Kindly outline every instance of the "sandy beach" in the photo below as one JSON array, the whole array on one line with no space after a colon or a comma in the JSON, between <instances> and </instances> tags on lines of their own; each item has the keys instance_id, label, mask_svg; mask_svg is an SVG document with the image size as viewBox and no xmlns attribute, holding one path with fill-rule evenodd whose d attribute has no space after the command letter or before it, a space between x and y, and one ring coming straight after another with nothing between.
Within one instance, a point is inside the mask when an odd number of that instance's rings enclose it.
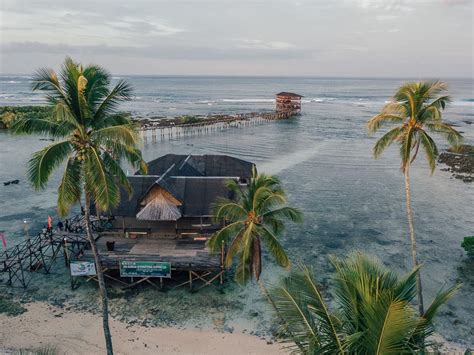
<instances>
[{"instance_id":1,"label":"sandy beach","mask_svg":"<svg viewBox=\"0 0 474 355\"><path fill-rule=\"evenodd\" d=\"M35 302L25 305L27 312L15 317L0 315L0 321L2 328L0 335L0 353L12 349L38 348L44 346L55 346L60 354L77 355L104 354L105 349L100 316L89 313L79 313L54 307L42 302ZM280 344L269 344L260 338L248 335L236 333L231 334L210 330L162 328L149 328L141 326L131 326L111 318L111 327L115 354L247 354L285 354Z\"/></svg>"}]
</instances>

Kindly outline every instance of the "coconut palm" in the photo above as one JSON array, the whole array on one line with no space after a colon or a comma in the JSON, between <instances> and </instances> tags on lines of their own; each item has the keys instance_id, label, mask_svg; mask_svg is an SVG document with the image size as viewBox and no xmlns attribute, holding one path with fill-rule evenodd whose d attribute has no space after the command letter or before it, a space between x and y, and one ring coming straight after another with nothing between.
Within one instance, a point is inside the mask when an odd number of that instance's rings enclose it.
<instances>
[{"instance_id":1,"label":"coconut palm","mask_svg":"<svg viewBox=\"0 0 474 355\"><path fill-rule=\"evenodd\" d=\"M418 267L416 240L414 231L410 192L410 167L416 158L419 151L420 146L425 153L431 172L434 172L438 150L433 138L427 132L433 132L441 135L452 145L457 146L461 143L462 137L452 126L443 122L442 117L442 112L451 100L449 96L440 95L448 89L446 83L438 81L431 81L427 82L411 82L400 87L393 97L391 102L387 103L381 112L370 119L368 123L368 131L373 134L386 124L396 124L397 126L391 129L380 138L376 143L373 150L375 158L379 157L386 148L396 141L400 145L401 169L404 174L405 180L406 209L411 243L413 269ZM418 302L419 312L423 314L423 304L422 285L420 273L417 273Z\"/></svg>"},{"instance_id":2,"label":"coconut palm","mask_svg":"<svg viewBox=\"0 0 474 355\"><path fill-rule=\"evenodd\" d=\"M237 282L244 284L254 276L258 282L262 268L262 242L267 246L269 252L280 266L289 267L290 263L288 257L279 241L279 237L284 230L284 219L301 223L302 215L297 209L286 206L286 197L277 177L257 173L254 167L250 182L247 188L242 189L236 181L229 181L227 185L234 195L234 199L222 199L217 203L214 214L217 220L225 220L227 225L217 232L209 241L208 245L212 251L219 251L223 242L230 241L225 262L227 267L231 267L234 257L238 259L235 277Z\"/></svg>"},{"instance_id":3,"label":"coconut palm","mask_svg":"<svg viewBox=\"0 0 474 355\"><path fill-rule=\"evenodd\" d=\"M395 354L416 353L430 344L424 340L434 332L433 320L438 310L456 291L458 286L439 292L424 314L420 317L410 303L416 296L416 276L418 268L402 278L382 265L377 260L356 252L345 259L331 258L332 263L335 268L336 274L332 281L334 297L332 307L328 305L310 269L306 266L302 266L283 279L281 284L270 289L268 295L281 323L281 336L289 345L293 354Z\"/></svg>"},{"instance_id":4,"label":"coconut palm","mask_svg":"<svg viewBox=\"0 0 474 355\"><path fill-rule=\"evenodd\" d=\"M73 205L84 199L85 221L86 230L93 254L96 267L102 305L103 326L108 354L113 354L111 336L108 321L108 303L106 287L95 240L91 228L90 208L92 203L100 211L107 211L119 203L120 196L119 185L124 186L130 193L131 187L120 165L121 160L126 161L138 168L147 169L137 145L138 135L129 118L116 110L121 102L130 98L131 88L126 82L121 81L113 88L109 90L110 74L100 67L93 65L83 67L67 57L59 75L52 70L42 69L37 72L33 80L33 89L45 92L48 102L53 108L52 115L45 118L25 117L14 122L13 131L19 134L41 134L52 138L56 141L34 154L28 164L27 176L34 188L40 190L45 188L52 172L59 167L63 167L57 198L58 214L62 216L67 214Z\"/></svg>"}]
</instances>

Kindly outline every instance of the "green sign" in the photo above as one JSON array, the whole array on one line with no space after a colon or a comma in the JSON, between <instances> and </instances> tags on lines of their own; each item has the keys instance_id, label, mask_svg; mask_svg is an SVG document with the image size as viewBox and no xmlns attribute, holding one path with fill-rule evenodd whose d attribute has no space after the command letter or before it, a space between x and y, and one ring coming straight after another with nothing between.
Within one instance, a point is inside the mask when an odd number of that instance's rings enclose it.
<instances>
[{"instance_id":1,"label":"green sign","mask_svg":"<svg viewBox=\"0 0 474 355\"><path fill-rule=\"evenodd\" d=\"M120 263L120 277L150 277L171 278L171 266L169 262L140 261L131 261L122 260Z\"/></svg>"}]
</instances>

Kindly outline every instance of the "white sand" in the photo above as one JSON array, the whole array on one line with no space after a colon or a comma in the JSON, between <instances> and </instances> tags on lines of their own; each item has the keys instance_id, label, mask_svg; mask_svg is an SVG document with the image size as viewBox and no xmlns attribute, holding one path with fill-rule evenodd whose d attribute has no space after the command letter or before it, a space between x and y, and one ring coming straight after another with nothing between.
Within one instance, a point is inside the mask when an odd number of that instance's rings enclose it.
<instances>
[{"instance_id":1,"label":"white sand","mask_svg":"<svg viewBox=\"0 0 474 355\"><path fill-rule=\"evenodd\" d=\"M104 354L105 350L101 319L98 315L68 311L50 306L40 301L26 305L28 311L16 317L10 317L0 314L0 347L4 349L36 348L48 345L56 346L60 353L71 355L82 354ZM141 326L129 326L122 322L111 319L110 324L113 338L114 350L115 354L208 354L285 354L279 344L268 344L263 340L253 336L238 333L230 334L209 330L178 329L170 328L148 328Z\"/></svg>"}]
</instances>

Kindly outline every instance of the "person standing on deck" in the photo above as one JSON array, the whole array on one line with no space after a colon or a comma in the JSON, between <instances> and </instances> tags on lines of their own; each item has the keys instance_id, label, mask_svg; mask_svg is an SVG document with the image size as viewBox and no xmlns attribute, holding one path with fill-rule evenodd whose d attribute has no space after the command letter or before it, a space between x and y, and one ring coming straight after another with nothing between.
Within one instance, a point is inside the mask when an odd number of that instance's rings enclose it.
<instances>
[{"instance_id":1,"label":"person standing on deck","mask_svg":"<svg viewBox=\"0 0 474 355\"><path fill-rule=\"evenodd\" d=\"M47 223L47 229L49 233L52 233L53 225L52 217L49 215L48 214Z\"/></svg>"}]
</instances>

